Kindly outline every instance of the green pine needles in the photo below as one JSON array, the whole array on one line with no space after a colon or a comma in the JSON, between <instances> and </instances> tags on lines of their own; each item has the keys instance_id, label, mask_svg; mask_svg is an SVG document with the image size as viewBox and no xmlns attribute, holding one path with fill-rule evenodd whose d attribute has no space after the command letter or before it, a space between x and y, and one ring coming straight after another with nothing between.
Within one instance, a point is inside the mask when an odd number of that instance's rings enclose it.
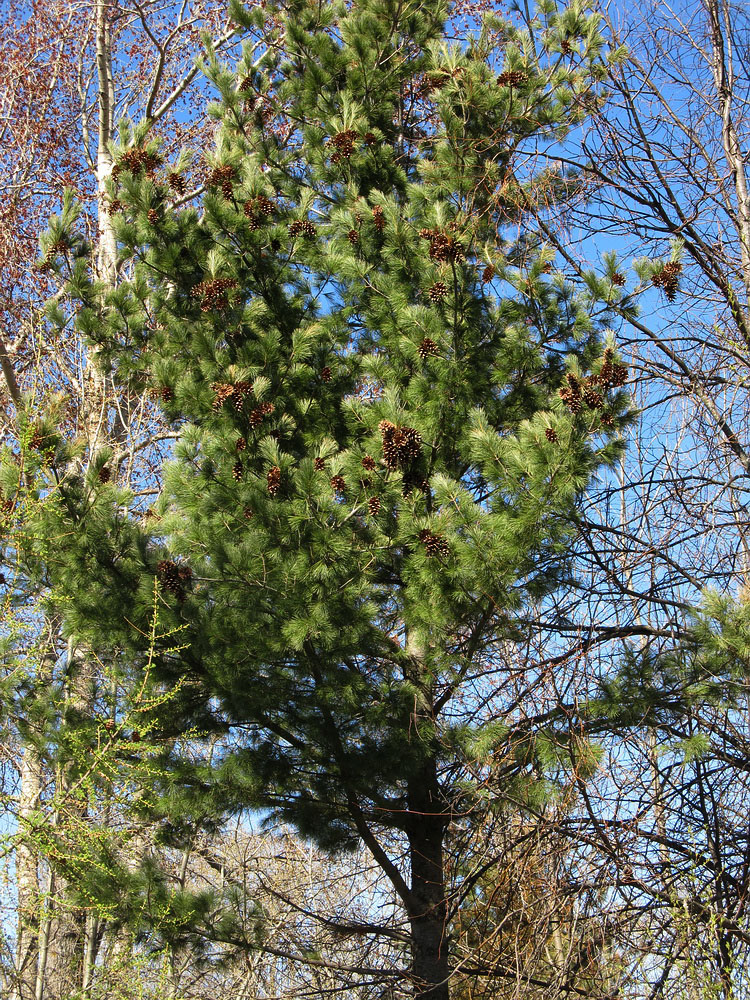
<instances>
[{"instance_id":1,"label":"green pine needles","mask_svg":"<svg viewBox=\"0 0 750 1000\"><path fill-rule=\"evenodd\" d=\"M446 1000L451 984L450 924L454 895L445 868L444 845L455 819L485 807L472 797L470 774L492 765L474 756L479 724L508 711L496 689L499 645L524 641L523 611L567 580L576 502L598 468L614 460L625 415L624 373L611 348L604 355L596 322L554 266L554 257L533 226L533 209L568 195L572 183L534 165L529 153L560 141L596 104L607 61L596 17L580 2L561 12L546 1L526 32L491 17L462 46L447 42L445 5L379 0L311 4L294 0L266 21L265 53L249 48L234 70L209 59L206 71L218 90L216 147L169 166L137 130L119 155L111 206L127 280L105 295L76 276L77 324L129 391L148 394L181 436L165 472L157 536L131 545L127 576L116 584L128 623L142 621L155 575L176 622L186 625L184 651L163 656L157 666L162 684L190 678L162 725L234 734L235 751L198 770L183 762L163 808L266 808L329 849L364 843L391 882L408 919L411 959L406 973L419 997ZM259 31L262 14L231 7L239 30ZM99 633L119 642L129 626L111 621L111 602ZM136 548L144 571L135 581L131 562ZM116 568L120 556L112 553L98 563Z\"/></svg>"}]
</instances>

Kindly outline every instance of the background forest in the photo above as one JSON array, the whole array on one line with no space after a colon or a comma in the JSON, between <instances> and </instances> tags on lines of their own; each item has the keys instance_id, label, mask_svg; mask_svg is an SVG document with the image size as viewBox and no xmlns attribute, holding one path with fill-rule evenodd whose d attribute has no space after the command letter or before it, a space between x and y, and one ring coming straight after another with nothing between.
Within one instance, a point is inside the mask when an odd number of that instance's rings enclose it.
<instances>
[{"instance_id":1,"label":"background forest","mask_svg":"<svg viewBox=\"0 0 750 1000\"><path fill-rule=\"evenodd\" d=\"M0 0L0 219L0 541L0 741L2 772L0 968L3 996L24 1000L354 997L727 1000L748 995L750 856L750 617L746 504L750 461L750 197L747 184L750 17L746 4L706 0L625 5L367 0L206 3L202 0Z\"/></svg>"}]
</instances>

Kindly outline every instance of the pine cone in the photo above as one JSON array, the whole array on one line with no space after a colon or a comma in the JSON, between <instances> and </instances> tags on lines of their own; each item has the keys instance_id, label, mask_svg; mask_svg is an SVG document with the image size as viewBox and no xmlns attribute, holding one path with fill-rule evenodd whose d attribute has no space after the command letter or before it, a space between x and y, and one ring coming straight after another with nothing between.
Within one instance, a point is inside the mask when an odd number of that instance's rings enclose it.
<instances>
[{"instance_id":1,"label":"pine cone","mask_svg":"<svg viewBox=\"0 0 750 1000\"><path fill-rule=\"evenodd\" d=\"M375 227L378 232L382 232L385 227L385 218L383 208L379 205L374 205L372 209L373 222Z\"/></svg>"},{"instance_id":2,"label":"pine cone","mask_svg":"<svg viewBox=\"0 0 750 1000\"><path fill-rule=\"evenodd\" d=\"M624 286L626 284L626 280L623 274L619 272L614 272L611 278L611 281L613 285L620 287Z\"/></svg>"},{"instance_id":3,"label":"pine cone","mask_svg":"<svg viewBox=\"0 0 750 1000\"><path fill-rule=\"evenodd\" d=\"M261 194L249 200L244 203L243 210L245 215L250 221L252 230L260 227L261 223L274 213L274 203L266 196Z\"/></svg>"},{"instance_id":4,"label":"pine cone","mask_svg":"<svg viewBox=\"0 0 750 1000\"><path fill-rule=\"evenodd\" d=\"M238 287L236 280L228 278L222 278L198 283L191 291L192 296L201 299L201 311L206 311L225 309L228 305L228 290Z\"/></svg>"},{"instance_id":5,"label":"pine cone","mask_svg":"<svg viewBox=\"0 0 750 1000\"><path fill-rule=\"evenodd\" d=\"M421 452L422 437L413 427L397 427L388 421L381 421L379 427L382 436L384 461L388 470L393 471L400 467L407 468L420 456Z\"/></svg>"},{"instance_id":6,"label":"pine cone","mask_svg":"<svg viewBox=\"0 0 750 1000\"><path fill-rule=\"evenodd\" d=\"M232 165L226 165L214 168L208 177L207 182L209 186L217 187L221 187L223 196L228 200L232 198L233 194L233 182L237 177L237 173L235 169Z\"/></svg>"},{"instance_id":7,"label":"pine cone","mask_svg":"<svg viewBox=\"0 0 750 1000\"><path fill-rule=\"evenodd\" d=\"M652 281L653 285L662 288L668 301L672 302L674 299L678 290L678 277L681 272L683 266L678 262L669 262L662 269L653 276Z\"/></svg>"},{"instance_id":8,"label":"pine cone","mask_svg":"<svg viewBox=\"0 0 750 1000\"><path fill-rule=\"evenodd\" d=\"M354 151L354 145L355 141L358 137L356 132L350 129L348 129L335 135L329 140L329 144L335 147L335 152L332 157L333 162L339 162L343 159L349 159Z\"/></svg>"},{"instance_id":9,"label":"pine cone","mask_svg":"<svg viewBox=\"0 0 750 1000\"><path fill-rule=\"evenodd\" d=\"M483 270L481 279L482 283L486 283L492 280L496 273L496 268L490 264L485 266Z\"/></svg>"},{"instance_id":10,"label":"pine cone","mask_svg":"<svg viewBox=\"0 0 750 1000\"><path fill-rule=\"evenodd\" d=\"M434 303L440 302L448 295L448 289L445 283L441 281L437 281L431 286L428 293L430 300Z\"/></svg>"},{"instance_id":11,"label":"pine cone","mask_svg":"<svg viewBox=\"0 0 750 1000\"><path fill-rule=\"evenodd\" d=\"M590 386L587 386L583 392L583 402L590 408L597 409L603 406L604 401L602 395Z\"/></svg>"},{"instance_id":12,"label":"pine cone","mask_svg":"<svg viewBox=\"0 0 750 1000\"><path fill-rule=\"evenodd\" d=\"M330 366L326 366L321 369L320 376L323 382L328 382L332 379L332 371Z\"/></svg>"},{"instance_id":13,"label":"pine cone","mask_svg":"<svg viewBox=\"0 0 750 1000\"><path fill-rule=\"evenodd\" d=\"M326 460L321 457L316 457L314 460L314 469L317 471L324 471L326 467Z\"/></svg>"},{"instance_id":14,"label":"pine cone","mask_svg":"<svg viewBox=\"0 0 750 1000\"><path fill-rule=\"evenodd\" d=\"M378 496L374 496L368 499L368 508L370 516L376 516L380 512L381 508L381 501Z\"/></svg>"},{"instance_id":15,"label":"pine cone","mask_svg":"<svg viewBox=\"0 0 750 1000\"><path fill-rule=\"evenodd\" d=\"M346 484L342 476L338 475L334 475L330 480L330 484L335 493L341 495L345 492Z\"/></svg>"},{"instance_id":16,"label":"pine cone","mask_svg":"<svg viewBox=\"0 0 750 1000\"><path fill-rule=\"evenodd\" d=\"M154 226L158 223L159 219L159 211L155 208L150 208L147 212L147 218L150 225Z\"/></svg>"},{"instance_id":17,"label":"pine cone","mask_svg":"<svg viewBox=\"0 0 750 1000\"><path fill-rule=\"evenodd\" d=\"M232 478L236 481L241 481L243 476L244 467L242 462L239 458L234 464L232 470Z\"/></svg>"},{"instance_id":18,"label":"pine cone","mask_svg":"<svg viewBox=\"0 0 750 1000\"><path fill-rule=\"evenodd\" d=\"M233 404L237 412L241 411L243 407L245 399L254 392L252 382L245 380L241 380L233 385L232 400Z\"/></svg>"},{"instance_id":19,"label":"pine cone","mask_svg":"<svg viewBox=\"0 0 750 1000\"><path fill-rule=\"evenodd\" d=\"M170 172L167 177L167 182L171 190L175 192L176 195L181 196L185 194L186 190L186 182L183 176L175 172Z\"/></svg>"},{"instance_id":20,"label":"pine cone","mask_svg":"<svg viewBox=\"0 0 750 1000\"><path fill-rule=\"evenodd\" d=\"M290 236L294 237L301 235L308 238L315 237L317 234L317 228L314 223L313 223L308 220L297 220L289 225L288 229Z\"/></svg>"},{"instance_id":21,"label":"pine cone","mask_svg":"<svg viewBox=\"0 0 750 1000\"><path fill-rule=\"evenodd\" d=\"M369 455L365 455L362 460L362 467L370 471L374 470L376 467L376 463L374 459Z\"/></svg>"},{"instance_id":22,"label":"pine cone","mask_svg":"<svg viewBox=\"0 0 750 1000\"><path fill-rule=\"evenodd\" d=\"M98 479L100 483L105 484L110 483L112 476L111 468L105 465L100 468L98 475Z\"/></svg>"},{"instance_id":23,"label":"pine cone","mask_svg":"<svg viewBox=\"0 0 750 1000\"><path fill-rule=\"evenodd\" d=\"M581 394L581 386L577 377L572 373L566 374L567 387L559 389L559 396L573 414L579 413L582 407Z\"/></svg>"},{"instance_id":24,"label":"pine cone","mask_svg":"<svg viewBox=\"0 0 750 1000\"><path fill-rule=\"evenodd\" d=\"M557 432L554 428L549 427L545 429L545 436L547 440L551 443L557 443L559 439Z\"/></svg>"},{"instance_id":25,"label":"pine cone","mask_svg":"<svg viewBox=\"0 0 750 1000\"><path fill-rule=\"evenodd\" d=\"M246 438L244 436L240 436L235 443L235 448L237 452L243 452L246 450L247 444Z\"/></svg>"},{"instance_id":26,"label":"pine cone","mask_svg":"<svg viewBox=\"0 0 750 1000\"><path fill-rule=\"evenodd\" d=\"M184 600L185 594L183 584L189 581L192 577L192 571L187 567L182 567L170 560L162 560L157 565L156 572L158 578L164 589L172 593L180 601Z\"/></svg>"},{"instance_id":27,"label":"pine cone","mask_svg":"<svg viewBox=\"0 0 750 1000\"><path fill-rule=\"evenodd\" d=\"M628 367L622 364L615 364L612 369L611 382L612 387L616 388L621 387L626 384L628 376Z\"/></svg>"},{"instance_id":28,"label":"pine cone","mask_svg":"<svg viewBox=\"0 0 750 1000\"><path fill-rule=\"evenodd\" d=\"M429 558L438 555L445 557L449 554L449 547L446 541L440 536L433 533L428 529L422 529L419 534L419 539L423 544Z\"/></svg>"},{"instance_id":29,"label":"pine cone","mask_svg":"<svg viewBox=\"0 0 750 1000\"><path fill-rule=\"evenodd\" d=\"M251 520L254 515L253 510L249 507L245 507L243 512L243 516L245 520Z\"/></svg>"},{"instance_id":30,"label":"pine cone","mask_svg":"<svg viewBox=\"0 0 750 1000\"><path fill-rule=\"evenodd\" d=\"M351 245L358 245L360 239L358 231L355 229L350 229L347 233L347 238Z\"/></svg>"},{"instance_id":31,"label":"pine cone","mask_svg":"<svg viewBox=\"0 0 750 1000\"><path fill-rule=\"evenodd\" d=\"M368 131L363 136L363 140L368 147L371 147L377 144L378 141L376 137L373 133Z\"/></svg>"},{"instance_id":32,"label":"pine cone","mask_svg":"<svg viewBox=\"0 0 750 1000\"><path fill-rule=\"evenodd\" d=\"M280 488L281 478L281 470L278 466L274 466L267 472L267 489L269 494L274 498L278 493Z\"/></svg>"},{"instance_id":33,"label":"pine cone","mask_svg":"<svg viewBox=\"0 0 750 1000\"><path fill-rule=\"evenodd\" d=\"M418 353L421 359L424 360L431 356L436 356L439 354L437 345L433 340L425 337L418 347Z\"/></svg>"},{"instance_id":34,"label":"pine cone","mask_svg":"<svg viewBox=\"0 0 750 1000\"><path fill-rule=\"evenodd\" d=\"M214 393L214 398L212 404L212 409L215 413L222 408L224 402L232 397L234 393L234 385L230 383L213 382L210 386Z\"/></svg>"}]
</instances>

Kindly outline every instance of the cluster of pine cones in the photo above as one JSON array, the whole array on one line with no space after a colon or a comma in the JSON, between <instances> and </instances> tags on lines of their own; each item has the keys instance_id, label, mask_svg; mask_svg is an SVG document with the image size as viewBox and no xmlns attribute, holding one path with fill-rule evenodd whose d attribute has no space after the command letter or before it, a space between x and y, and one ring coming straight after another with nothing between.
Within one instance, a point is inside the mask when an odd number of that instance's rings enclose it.
<instances>
[{"instance_id":1,"label":"cluster of pine cones","mask_svg":"<svg viewBox=\"0 0 750 1000\"><path fill-rule=\"evenodd\" d=\"M212 408L215 412L220 410L226 400L231 400L236 410L240 412L242 409L246 398L253 393L253 386L251 381L242 380L235 383L229 383L215 382L211 384L211 388L214 393L214 398L212 402Z\"/></svg>"},{"instance_id":2,"label":"cluster of pine cones","mask_svg":"<svg viewBox=\"0 0 750 1000\"><path fill-rule=\"evenodd\" d=\"M429 256L431 260L441 263L460 263L466 260L465 250L457 240L438 229L423 228L419 232L419 237L430 241Z\"/></svg>"},{"instance_id":3,"label":"cluster of pine cones","mask_svg":"<svg viewBox=\"0 0 750 1000\"><path fill-rule=\"evenodd\" d=\"M497 85L510 87L522 85L528 81L528 75L525 71L517 70L506 70L497 77Z\"/></svg>"},{"instance_id":4,"label":"cluster of pine cones","mask_svg":"<svg viewBox=\"0 0 750 1000\"><path fill-rule=\"evenodd\" d=\"M251 412L249 416L249 423L253 428L257 428L262 422L265 417L273 413L275 409L274 404L268 401L262 403Z\"/></svg>"},{"instance_id":5,"label":"cluster of pine cones","mask_svg":"<svg viewBox=\"0 0 750 1000\"><path fill-rule=\"evenodd\" d=\"M229 278L220 278L209 281L201 282L195 285L191 292L192 296L201 300L201 311L205 312L224 309L228 306L228 291L237 287L237 281Z\"/></svg>"},{"instance_id":6,"label":"cluster of pine cones","mask_svg":"<svg viewBox=\"0 0 750 1000\"><path fill-rule=\"evenodd\" d=\"M135 174L143 170L148 177L153 177L156 171L163 164L163 158L155 153L147 152L144 148L136 147L124 152L117 163L113 166L111 175L114 182L124 170Z\"/></svg>"},{"instance_id":7,"label":"cluster of pine cones","mask_svg":"<svg viewBox=\"0 0 750 1000\"><path fill-rule=\"evenodd\" d=\"M421 451L422 437L416 429L409 427L399 427L384 419L379 425L382 438L383 456L386 467L389 471L394 471L399 468L406 469L420 456Z\"/></svg>"},{"instance_id":8,"label":"cluster of pine cones","mask_svg":"<svg viewBox=\"0 0 750 1000\"><path fill-rule=\"evenodd\" d=\"M291 237L295 237L299 235L310 238L315 237L317 233L317 228L314 223L313 223L308 220L297 220L288 225L288 232Z\"/></svg>"},{"instance_id":9,"label":"cluster of pine cones","mask_svg":"<svg viewBox=\"0 0 750 1000\"><path fill-rule=\"evenodd\" d=\"M613 361L614 353L610 347L604 351L602 366L598 374L593 374L581 380L573 372L566 375L566 386L559 390L559 396L574 415L579 413L583 405L593 409L602 409L605 404L604 394L598 391L597 386L604 390L620 387L626 383L628 371L626 366ZM604 413L602 420L606 427L612 425L611 415Z\"/></svg>"},{"instance_id":10,"label":"cluster of pine cones","mask_svg":"<svg viewBox=\"0 0 750 1000\"><path fill-rule=\"evenodd\" d=\"M166 386L152 387L149 391L149 396L155 400L160 400L163 402L170 402L174 397L174 391L170 386L164 385Z\"/></svg>"},{"instance_id":11,"label":"cluster of pine cones","mask_svg":"<svg viewBox=\"0 0 750 1000\"><path fill-rule=\"evenodd\" d=\"M249 221L251 230L258 229L272 214L274 210L274 204L267 196L260 194L244 203L243 210L245 215Z\"/></svg>"},{"instance_id":12,"label":"cluster of pine cones","mask_svg":"<svg viewBox=\"0 0 750 1000\"><path fill-rule=\"evenodd\" d=\"M683 266L678 262L669 262L662 269L653 276L652 282L655 287L661 287L665 294L669 302L674 301L678 288L678 278Z\"/></svg>"},{"instance_id":13,"label":"cluster of pine cones","mask_svg":"<svg viewBox=\"0 0 750 1000\"><path fill-rule=\"evenodd\" d=\"M424 529L419 532L419 539L425 547L428 557L432 557L436 555L443 557L447 557L450 551L449 546L445 539L441 536L435 534L428 529Z\"/></svg>"},{"instance_id":14,"label":"cluster of pine cones","mask_svg":"<svg viewBox=\"0 0 750 1000\"><path fill-rule=\"evenodd\" d=\"M192 572L188 566L181 566L170 560L162 560L157 565L157 576L164 589L172 593L180 601L185 600L185 586L192 578Z\"/></svg>"},{"instance_id":15,"label":"cluster of pine cones","mask_svg":"<svg viewBox=\"0 0 750 1000\"><path fill-rule=\"evenodd\" d=\"M233 183L237 178L237 173L235 167L231 165L222 165L224 166L215 167L208 176L207 181L208 185L212 187L221 187L223 196L228 200L233 196Z\"/></svg>"},{"instance_id":16,"label":"cluster of pine cones","mask_svg":"<svg viewBox=\"0 0 750 1000\"><path fill-rule=\"evenodd\" d=\"M348 160L354 151L356 141L358 137L357 133L353 129L348 129L334 135L329 141L329 145L332 145L336 149L331 158L332 163L338 163L344 160Z\"/></svg>"}]
</instances>

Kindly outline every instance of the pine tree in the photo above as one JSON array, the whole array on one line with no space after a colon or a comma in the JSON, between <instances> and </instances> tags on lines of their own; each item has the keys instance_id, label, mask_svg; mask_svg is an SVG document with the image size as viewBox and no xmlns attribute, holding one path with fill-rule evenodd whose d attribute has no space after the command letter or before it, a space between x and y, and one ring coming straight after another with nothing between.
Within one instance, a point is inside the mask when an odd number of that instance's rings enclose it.
<instances>
[{"instance_id":1,"label":"pine tree","mask_svg":"<svg viewBox=\"0 0 750 1000\"><path fill-rule=\"evenodd\" d=\"M115 231L134 278L107 296L107 309L81 275L69 290L82 299L76 321L121 379L156 400L181 434L167 469L157 539L132 545L127 574L116 572L123 553L114 543L97 557L97 580L111 572L108 594L76 604L74 571L67 574L68 614L78 614L78 627L136 647L154 574L175 620L187 626L184 650L155 656L160 683L184 682L161 731L196 726L208 735L236 732L243 746L207 767L181 762L164 805L177 831L180 811L268 809L326 848L344 849L362 841L392 883L410 923L411 979L418 997L447 1000L451 970L444 842L454 822L483 807L469 775L492 770L493 744L476 720L503 716L502 699L493 676L481 676L499 642L524 641L523 611L566 581L576 501L596 469L617 456L625 403L612 347L602 356L597 326L552 265L552 256L532 228L527 205L566 189L553 174L524 173L522 151L558 138L591 107L606 64L596 19L580 4L559 14L551 1L540 4L546 48L535 49L534 37L492 17L461 47L447 43L446 6L376 0L317 5L292 0L259 64L247 52L234 71L210 59L207 72L220 92L216 149L207 155L201 205L172 207L176 170L134 134L114 173ZM579 58L559 58L560 38L579 38ZM233 18L247 27L258 19L234 4ZM130 570L139 557L144 570L138 583Z\"/></svg>"}]
</instances>

